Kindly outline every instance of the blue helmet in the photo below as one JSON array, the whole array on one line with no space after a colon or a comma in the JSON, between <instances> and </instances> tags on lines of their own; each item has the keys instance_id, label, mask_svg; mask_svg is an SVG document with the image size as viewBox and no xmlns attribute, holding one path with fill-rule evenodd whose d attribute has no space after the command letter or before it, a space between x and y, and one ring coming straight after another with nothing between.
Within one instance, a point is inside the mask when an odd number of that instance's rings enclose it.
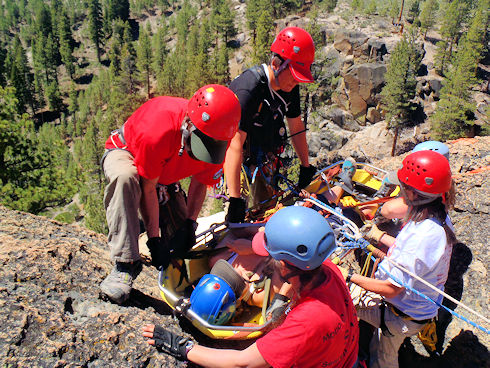
<instances>
[{"instance_id":1,"label":"blue helmet","mask_svg":"<svg viewBox=\"0 0 490 368\"><path fill-rule=\"evenodd\" d=\"M190 309L192 310L209 323L220 325L224 324L232 318L236 309L236 296L229 284L219 276L209 274L205 274L201 279L199 283L193 291L190 298Z\"/></svg>"},{"instance_id":2,"label":"blue helmet","mask_svg":"<svg viewBox=\"0 0 490 368\"><path fill-rule=\"evenodd\" d=\"M434 151L439 153L446 157L449 161L449 149L447 145L441 142L437 141L426 141L416 145L412 151L413 152L428 150Z\"/></svg>"},{"instance_id":3,"label":"blue helmet","mask_svg":"<svg viewBox=\"0 0 490 368\"><path fill-rule=\"evenodd\" d=\"M316 211L310 208L298 206L290 206L278 211L270 218L265 227L264 235L255 237L253 246L257 253L257 248L263 246L268 253L276 260L282 260L287 262L302 270L311 270L319 267L332 253L336 248L335 236L333 231L326 219Z\"/></svg>"}]
</instances>

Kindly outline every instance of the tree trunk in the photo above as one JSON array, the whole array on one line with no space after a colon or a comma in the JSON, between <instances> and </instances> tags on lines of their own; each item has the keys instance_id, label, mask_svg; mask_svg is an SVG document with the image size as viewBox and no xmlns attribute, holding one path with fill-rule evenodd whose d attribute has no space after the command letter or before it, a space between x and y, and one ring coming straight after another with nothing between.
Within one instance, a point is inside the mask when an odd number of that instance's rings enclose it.
<instances>
[{"instance_id":1,"label":"tree trunk","mask_svg":"<svg viewBox=\"0 0 490 368\"><path fill-rule=\"evenodd\" d=\"M395 154L397 139L398 139L399 127L395 127L393 141L391 153L392 158Z\"/></svg>"}]
</instances>

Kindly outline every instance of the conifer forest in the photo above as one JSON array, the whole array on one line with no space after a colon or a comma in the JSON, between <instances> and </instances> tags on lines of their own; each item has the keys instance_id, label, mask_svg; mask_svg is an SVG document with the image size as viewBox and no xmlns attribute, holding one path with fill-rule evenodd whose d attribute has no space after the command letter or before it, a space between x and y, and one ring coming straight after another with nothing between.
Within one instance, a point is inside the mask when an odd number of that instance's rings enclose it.
<instances>
[{"instance_id":1,"label":"conifer forest","mask_svg":"<svg viewBox=\"0 0 490 368\"><path fill-rule=\"evenodd\" d=\"M434 68L443 81L436 110L430 115L431 138L443 140L488 133L488 124L474 128L476 106L471 94L488 79L489 16L489 0L244 0L1 0L0 27L0 203L13 209L44 215L66 223L78 222L95 231L105 233L103 198L105 179L99 163L104 151L104 144L111 131L119 127L146 100L161 94L189 98L200 86L211 83L226 85L245 68L268 60L271 43L283 19L304 18L307 29L315 40L317 60L316 70L322 70L329 59L322 57L322 49L333 42L333 34L326 32L319 19L335 12L346 19L384 17L393 24L404 23L403 34L388 58L384 86L381 93L382 107L389 130L396 131L404 126L416 110L416 78L422 58L418 44L431 35L437 34ZM302 89L303 98L308 93L312 99L311 109L330 104L341 78L321 78L323 85L314 84ZM237 53L244 59L237 64ZM488 74L478 73L483 67Z\"/></svg>"}]
</instances>

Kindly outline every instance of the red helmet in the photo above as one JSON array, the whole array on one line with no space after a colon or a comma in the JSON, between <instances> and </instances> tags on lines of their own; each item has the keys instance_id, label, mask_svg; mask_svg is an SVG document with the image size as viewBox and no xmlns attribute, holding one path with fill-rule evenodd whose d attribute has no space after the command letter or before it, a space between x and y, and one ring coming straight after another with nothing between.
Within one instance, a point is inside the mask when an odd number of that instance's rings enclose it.
<instances>
[{"instance_id":1,"label":"red helmet","mask_svg":"<svg viewBox=\"0 0 490 368\"><path fill-rule=\"evenodd\" d=\"M229 88L215 84L212 84L201 87L188 102L188 115L195 127L208 136L217 140L231 140L237 131L241 115L241 107L238 98Z\"/></svg>"},{"instance_id":2,"label":"red helmet","mask_svg":"<svg viewBox=\"0 0 490 368\"><path fill-rule=\"evenodd\" d=\"M237 97L229 88L216 84L211 84L200 88L189 101L187 110L187 114L196 129L192 134L190 138L190 149L193 156L197 159L208 163L219 164L223 161L229 142L234 136L238 129L238 125L241 117L241 107Z\"/></svg>"},{"instance_id":3,"label":"red helmet","mask_svg":"<svg viewBox=\"0 0 490 368\"><path fill-rule=\"evenodd\" d=\"M271 46L271 51L277 54L282 58L289 62L290 71L297 82L310 83L314 81L310 68L314 60L315 48L313 40L310 34L306 31L298 27L287 27L279 32Z\"/></svg>"},{"instance_id":4,"label":"red helmet","mask_svg":"<svg viewBox=\"0 0 490 368\"><path fill-rule=\"evenodd\" d=\"M451 187L451 172L448 160L441 154L434 151L424 150L409 154L403 161L402 168L398 170L397 175L400 182L414 189L421 194L430 197L436 197L448 192Z\"/></svg>"}]
</instances>

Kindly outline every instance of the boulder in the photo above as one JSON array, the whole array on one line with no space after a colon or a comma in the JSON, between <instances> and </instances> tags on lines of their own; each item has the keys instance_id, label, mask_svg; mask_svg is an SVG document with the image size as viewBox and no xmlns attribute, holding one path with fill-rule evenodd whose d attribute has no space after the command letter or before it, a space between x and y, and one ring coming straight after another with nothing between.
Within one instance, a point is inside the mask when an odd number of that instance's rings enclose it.
<instances>
[{"instance_id":1,"label":"boulder","mask_svg":"<svg viewBox=\"0 0 490 368\"><path fill-rule=\"evenodd\" d=\"M372 107L370 107L367 112L366 117L367 120L372 123L376 123L382 120L381 114L380 113L376 108Z\"/></svg>"},{"instance_id":2,"label":"boulder","mask_svg":"<svg viewBox=\"0 0 490 368\"><path fill-rule=\"evenodd\" d=\"M362 53L359 49L369 38L363 33L355 31L340 30L335 34L334 47L339 51L345 54L350 55L352 54L359 55Z\"/></svg>"},{"instance_id":3,"label":"boulder","mask_svg":"<svg viewBox=\"0 0 490 368\"><path fill-rule=\"evenodd\" d=\"M367 45L367 55L370 61L371 60L382 61L384 55L388 53L385 43L380 39L376 38L372 38L368 40Z\"/></svg>"},{"instance_id":4,"label":"boulder","mask_svg":"<svg viewBox=\"0 0 490 368\"><path fill-rule=\"evenodd\" d=\"M434 98L435 99L439 99L440 96L439 93L443 85L442 83L442 79L430 78L432 79L428 79L428 83L430 87L430 89L433 93L432 94Z\"/></svg>"},{"instance_id":5,"label":"boulder","mask_svg":"<svg viewBox=\"0 0 490 368\"><path fill-rule=\"evenodd\" d=\"M367 63L365 64L357 64L348 69L344 76L345 85L350 104L349 109L356 118L366 113L368 105L372 106L376 106L379 101L378 95L385 83L384 76L386 72L386 65L379 63Z\"/></svg>"}]
</instances>

